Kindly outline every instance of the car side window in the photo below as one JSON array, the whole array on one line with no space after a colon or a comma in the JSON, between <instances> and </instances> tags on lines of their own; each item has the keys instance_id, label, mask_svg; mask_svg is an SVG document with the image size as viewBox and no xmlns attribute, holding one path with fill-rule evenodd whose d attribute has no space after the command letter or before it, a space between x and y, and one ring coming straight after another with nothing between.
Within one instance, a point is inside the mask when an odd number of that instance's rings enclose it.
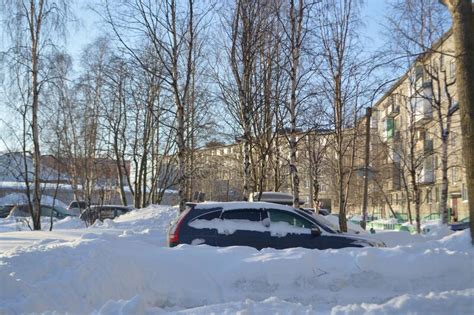
<instances>
[{"instance_id":1,"label":"car side window","mask_svg":"<svg viewBox=\"0 0 474 315\"><path fill-rule=\"evenodd\" d=\"M314 224L296 215L289 212L279 210L269 209L268 211L271 223L281 222L285 222L293 226L297 227L310 229L315 227Z\"/></svg>"},{"instance_id":2,"label":"car side window","mask_svg":"<svg viewBox=\"0 0 474 315\"><path fill-rule=\"evenodd\" d=\"M41 215L44 216L51 216L52 213L52 209L51 208L46 206L42 206L41 209Z\"/></svg>"},{"instance_id":3,"label":"car side window","mask_svg":"<svg viewBox=\"0 0 474 315\"><path fill-rule=\"evenodd\" d=\"M221 214L221 210L215 210L217 211L213 211L209 212L197 217L196 219L199 220L205 220L210 221L214 219L219 219Z\"/></svg>"},{"instance_id":4,"label":"car side window","mask_svg":"<svg viewBox=\"0 0 474 315\"><path fill-rule=\"evenodd\" d=\"M260 213L261 211L257 209L241 209L239 210L231 210L225 211L223 212L221 217L225 220L242 220L255 221L259 221L261 220Z\"/></svg>"}]
</instances>

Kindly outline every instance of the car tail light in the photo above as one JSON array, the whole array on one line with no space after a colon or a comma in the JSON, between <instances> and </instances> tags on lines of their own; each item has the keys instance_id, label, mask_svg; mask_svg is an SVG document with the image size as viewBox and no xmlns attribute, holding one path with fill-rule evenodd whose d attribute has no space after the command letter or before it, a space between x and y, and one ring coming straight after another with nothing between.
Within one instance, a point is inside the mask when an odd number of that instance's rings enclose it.
<instances>
[{"instance_id":1,"label":"car tail light","mask_svg":"<svg viewBox=\"0 0 474 315\"><path fill-rule=\"evenodd\" d=\"M191 207L187 207L179 216L177 220L171 227L169 231L169 244L178 244L179 242L179 233L180 227L184 220L184 219L189 212L192 208Z\"/></svg>"}]
</instances>

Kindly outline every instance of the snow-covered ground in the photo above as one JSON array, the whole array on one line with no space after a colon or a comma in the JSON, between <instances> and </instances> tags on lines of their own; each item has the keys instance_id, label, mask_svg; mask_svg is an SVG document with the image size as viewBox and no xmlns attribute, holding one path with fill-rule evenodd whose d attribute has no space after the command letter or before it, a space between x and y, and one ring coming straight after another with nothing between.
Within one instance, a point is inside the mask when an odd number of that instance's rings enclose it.
<instances>
[{"instance_id":1,"label":"snow-covered ground","mask_svg":"<svg viewBox=\"0 0 474 315\"><path fill-rule=\"evenodd\" d=\"M176 216L176 208L151 206L87 228L76 217L55 222L53 231L30 232L22 223L0 219L0 314L38 313L103 314L293 314L474 314L474 250L470 242L469 231L453 233L442 227L432 227L427 235L412 235L406 232L387 232L370 235L385 242L389 248L353 248L321 251L297 248L284 250L265 249L260 251L246 247L216 248L202 245L196 246L181 245L175 248L166 248L166 233L169 222Z\"/></svg>"}]
</instances>

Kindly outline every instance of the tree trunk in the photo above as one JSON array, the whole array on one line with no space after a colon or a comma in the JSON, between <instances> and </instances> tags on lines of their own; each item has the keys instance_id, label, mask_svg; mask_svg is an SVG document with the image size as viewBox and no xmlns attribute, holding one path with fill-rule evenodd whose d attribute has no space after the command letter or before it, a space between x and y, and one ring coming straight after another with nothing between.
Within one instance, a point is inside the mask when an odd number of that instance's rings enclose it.
<instances>
[{"instance_id":1,"label":"tree trunk","mask_svg":"<svg viewBox=\"0 0 474 315\"><path fill-rule=\"evenodd\" d=\"M243 200L246 201L248 200L250 192L250 182L251 178L250 159L251 150L250 149L250 143L248 137L250 137L251 136L246 133L245 137L244 135L243 150L243 166L244 172L243 177L244 175L243 182Z\"/></svg>"},{"instance_id":2,"label":"tree trunk","mask_svg":"<svg viewBox=\"0 0 474 315\"><path fill-rule=\"evenodd\" d=\"M371 108L369 107L366 114L366 130L365 153L365 158L364 177L364 181L363 202L362 211L363 215L363 219L360 226L364 229L366 229L366 224L368 217L367 209L368 207L368 179L369 175L368 170L369 166L370 146L370 126L371 112Z\"/></svg>"},{"instance_id":3,"label":"tree trunk","mask_svg":"<svg viewBox=\"0 0 474 315\"><path fill-rule=\"evenodd\" d=\"M178 105L177 108L177 120L178 124L177 133L178 158L178 186L179 206L180 212L184 211L185 207L186 199L185 193L186 183L186 176L185 172L186 168L186 163L185 148L186 150L184 135L184 109L182 105Z\"/></svg>"},{"instance_id":4,"label":"tree trunk","mask_svg":"<svg viewBox=\"0 0 474 315\"><path fill-rule=\"evenodd\" d=\"M412 171L411 174L411 180L413 188L414 199L415 209L415 217L417 233L420 234L421 232L421 228L420 207L420 193L419 188L416 182L417 178L416 177L416 171Z\"/></svg>"},{"instance_id":5,"label":"tree trunk","mask_svg":"<svg viewBox=\"0 0 474 315\"><path fill-rule=\"evenodd\" d=\"M33 202L33 209L32 213L33 227L34 230L41 230L41 189L40 185L41 173L41 158L39 136L38 116L39 106L39 84L38 80L39 64L39 37L41 29L41 25L43 10L43 1L39 1L38 8L35 7L34 1L31 1L30 22L30 31L32 43L31 52L32 72L32 121L31 125L32 129L33 145L33 161L34 173ZM38 10L38 15L36 15L36 8Z\"/></svg>"},{"instance_id":6,"label":"tree trunk","mask_svg":"<svg viewBox=\"0 0 474 315\"><path fill-rule=\"evenodd\" d=\"M312 187L312 200L313 206L312 206L317 214L320 208L319 203L319 194L320 186L318 180L316 176L311 183Z\"/></svg>"},{"instance_id":7,"label":"tree trunk","mask_svg":"<svg viewBox=\"0 0 474 315\"><path fill-rule=\"evenodd\" d=\"M439 210L441 217L441 224L447 224L449 219L448 216L447 206L448 192L448 142L447 144L448 139L447 135L442 135L442 151L441 160L442 168L441 197L439 203Z\"/></svg>"},{"instance_id":8,"label":"tree trunk","mask_svg":"<svg viewBox=\"0 0 474 315\"><path fill-rule=\"evenodd\" d=\"M452 17L452 26L455 45L456 57L456 73L457 93L460 107L462 136L464 163L466 170L466 176L468 195L472 198L474 195L474 35L474 20L473 9L471 0L443 0L450 10ZM470 226L471 239L474 246L474 202L469 202Z\"/></svg>"},{"instance_id":9,"label":"tree trunk","mask_svg":"<svg viewBox=\"0 0 474 315\"><path fill-rule=\"evenodd\" d=\"M299 191L299 178L297 166L297 148L296 133L297 125L296 121L297 117L297 99L298 77L298 73L301 45L303 11L303 1L300 0L298 10L295 7L294 0L290 0L290 15L291 31L290 35L291 49L291 61L290 82L291 86L290 105L289 109L290 115L290 125L291 131L289 140L290 158L290 175L292 183L293 203L293 207L297 208L300 206Z\"/></svg>"}]
</instances>

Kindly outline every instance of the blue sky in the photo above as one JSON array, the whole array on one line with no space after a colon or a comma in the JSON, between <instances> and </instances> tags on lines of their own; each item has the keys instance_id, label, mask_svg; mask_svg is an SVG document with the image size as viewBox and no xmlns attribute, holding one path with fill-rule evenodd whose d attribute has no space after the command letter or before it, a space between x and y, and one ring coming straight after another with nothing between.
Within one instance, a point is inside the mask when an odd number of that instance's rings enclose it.
<instances>
[{"instance_id":1,"label":"blue sky","mask_svg":"<svg viewBox=\"0 0 474 315\"><path fill-rule=\"evenodd\" d=\"M104 1L98 0L73 0L71 9L77 21L72 23L68 27L68 33L66 37L65 48L72 56L77 70L79 64L80 52L98 36L102 34L103 24L101 24L101 18L90 8L97 8ZM361 17L365 25L363 37L367 49L370 51L377 49L382 45L384 40L381 34L381 27L387 6L387 0L361 0L365 2L362 8ZM0 31L0 50L4 49L6 33ZM0 104L0 112L5 112L7 109ZM0 134L5 132L0 123ZM0 152L5 146L0 141Z\"/></svg>"},{"instance_id":2,"label":"blue sky","mask_svg":"<svg viewBox=\"0 0 474 315\"><path fill-rule=\"evenodd\" d=\"M95 0L85 0L81 1L74 1L72 9L77 19L77 23L73 23L70 28L66 48L76 60L80 57L80 52L85 46L91 42L101 33L100 30L105 26L101 25L100 18L90 7L97 7L101 1ZM364 24L365 35L364 39L369 50L375 49L379 47L383 44L383 39L380 33L382 29L381 25L387 8L389 0L361 0L365 3L362 8L361 17Z\"/></svg>"}]
</instances>

